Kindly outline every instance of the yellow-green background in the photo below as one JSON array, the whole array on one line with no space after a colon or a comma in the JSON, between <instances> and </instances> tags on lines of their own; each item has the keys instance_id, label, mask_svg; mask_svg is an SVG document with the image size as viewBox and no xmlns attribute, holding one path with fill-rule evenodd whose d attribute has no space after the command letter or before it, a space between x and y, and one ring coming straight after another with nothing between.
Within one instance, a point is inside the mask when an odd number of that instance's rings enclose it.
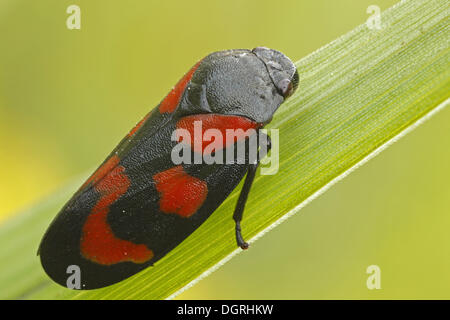
<instances>
[{"instance_id":1,"label":"yellow-green background","mask_svg":"<svg viewBox=\"0 0 450 320\"><path fill-rule=\"evenodd\" d=\"M200 1L168 1L42 0L38 1L0 0L0 223L21 209L52 193L73 178L98 165L126 132L144 115L159 102L177 80L194 62L210 52L230 48L250 48L263 45L283 51L295 61L367 20L366 8L374 3L384 10L397 2L392 0ZM183 294L181 298L450 298L450 232L450 185L450 109L444 111L347 178L286 222L268 234L211 276ZM66 8L73 3L81 6L82 30L67 30L66 25ZM382 290L369 291L366 287L366 267L372 264L380 265Z\"/></svg>"}]
</instances>

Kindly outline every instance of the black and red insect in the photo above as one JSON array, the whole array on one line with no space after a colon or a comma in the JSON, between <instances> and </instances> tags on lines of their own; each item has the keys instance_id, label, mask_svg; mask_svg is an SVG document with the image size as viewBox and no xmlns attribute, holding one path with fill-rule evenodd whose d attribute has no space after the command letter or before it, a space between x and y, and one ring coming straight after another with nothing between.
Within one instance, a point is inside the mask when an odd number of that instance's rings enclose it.
<instances>
[{"instance_id":1,"label":"black and red insect","mask_svg":"<svg viewBox=\"0 0 450 320\"><path fill-rule=\"evenodd\" d=\"M202 121L202 130L213 128L222 132L228 129L252 129L270 148L270 139L259 130L271 120L273 115L286 98L296 90L298 83L298 74L295 66L286 56L278 51L262 47L251 50L238 49L212 53L194 65L154 110L133 128L89 179L80 188L54 219L45 234L40 245L39 253L43 267L48 275L57 283L66 286L68 266L75 265L80 268L82 289L94 289L114 284L154 264L185 239L209 217L241 181L247 175L234 212L237 245L245 249L248 245L242 238L240 225L246 200L258 166L260 157L255 162L235 163L191 163L173 164L171 152L177 142L172 139L173 132L180 128L192 132L194 121ZM223 144L224 149L249 140L248 135ZM205 152L203 145L197 148L190 144L191 152Z\"/></svg>"}]
</instances>

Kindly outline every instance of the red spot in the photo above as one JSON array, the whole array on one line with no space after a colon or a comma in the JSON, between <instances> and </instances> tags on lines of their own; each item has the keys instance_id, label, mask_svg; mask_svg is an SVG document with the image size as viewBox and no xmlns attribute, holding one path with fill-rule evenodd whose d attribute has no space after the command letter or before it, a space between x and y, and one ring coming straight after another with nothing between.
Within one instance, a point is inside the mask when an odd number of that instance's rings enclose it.
<instances>
[{"instance_id":1,"label":"red spot","mask_svg":"<svg viewBox=\"0 0 450 320\"><path fill-rule=\"evenodd\" d=\"M144 123L148 118L150 115L150 113L149 113L129 132L127 136L129 137L133 136Z\"/></svg>"},{"instance_id":2,"label":"red spot","mask_svg":"<svg viewBox=\"0 0 450 320\"><path fill-rule=\"evenodd\" d=\"M201 61L200 61L190 69L169 93L161 103L160 102L159 109L160 113L169 113L174 112L176 108L187 85L191 79L195 71L199 66Z\"/></svg>"},{"instance_id":3,"label":"red spot","mask_svg":"<svg viewBox=\"0 0 450 320\"><path fill-rule=\"evenodd\" d=\"M102 164L88 179L83 185L81 188L83 188L92 182L94 184L98 182L100 180L109 172L117 166L120 160L118 156L117 155L113 155Z\"/></svg>"},{"instance_id":4,"label":"red spot","mask_svg":"<svg viewBox=\"0 0 450 320\"><path fill-rule=\"evenodd\" d=\"M214 150L219 150L237 142L237 141L249 136L250 131L245 132L250 129L256 129L262 125L244 117L239 116L212 114L200 114L198 115L186 116L177 122L177 129L184 129L188 131L191 139L190 144L193 148L195 152L202 153L207 145L214 144L210 147L210 151ZM214 137L210 140L204 139L204 132L209 129L216 129L221 132L222 140L216 141ZM201 121L201 132L198 128L195 132L194 127L196 121ZM227 130L233 130L234 134L227 139ZM178 131L178 143L183 140L182 136Z\"/></svg>"},{"instance_id":5,"label":"red spot","mask_svg":"<svg viewBox=\"0 0 450 320\"><path fill-rule=\"evenodd\" d=\"M109 207L126 192L130 185L129 178L122 172L126 169L122 166L116 166L112 171L95 185L96 191L100 193L101 197L93 208L83 227L80 247L82 255L86 258L97 263L104 265L110 265L125 261L131 261L137 263L144 263L153 257L153 252L147 248L144 244L137 244L115 237L107 221L107 215L109 212Z\"/></svg>"},{"instance_id":6,"label":"red spot","mask_svg":"<svg viewBox=\"0 0 450 320\"><path fill-rule=\"evenodd\" d=\"M206 182L195 177L189 175L184 171L182 166L177 166L152 176L156 184L156 188L161 197L160 202L160 210L165 213L174 213L184 217L189 217L196 212L206 199L208 191Z\"/></svg>"}]
</instances>

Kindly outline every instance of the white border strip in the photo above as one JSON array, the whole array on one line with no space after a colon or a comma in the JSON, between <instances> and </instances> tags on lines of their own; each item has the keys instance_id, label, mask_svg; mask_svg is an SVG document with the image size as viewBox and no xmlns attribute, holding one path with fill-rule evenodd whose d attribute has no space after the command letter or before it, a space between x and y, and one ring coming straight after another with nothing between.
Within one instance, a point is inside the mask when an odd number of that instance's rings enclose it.
<instances>
[{"instance_id":1,"label":"white border strip","mask_svg":"<svg viewBox=\"0 0 450 320\"><path fill-rule=\"evenodd\" d=\"M375 157L380 153L428 120L440 111L450 104L450 98L449 98L429 112L424 116L376 149L360 161L332 180L325 185L302 202L265 229L261 231L248 241L249 243L253 243L265 234L298 212L312 201L324 193L332 186L346 177L351 173ZM171 300L214 272L239 253L244 250L237 248L216 264L204 272L198 277L165 299L167 300Z\"/></svg>"}]
</instances>

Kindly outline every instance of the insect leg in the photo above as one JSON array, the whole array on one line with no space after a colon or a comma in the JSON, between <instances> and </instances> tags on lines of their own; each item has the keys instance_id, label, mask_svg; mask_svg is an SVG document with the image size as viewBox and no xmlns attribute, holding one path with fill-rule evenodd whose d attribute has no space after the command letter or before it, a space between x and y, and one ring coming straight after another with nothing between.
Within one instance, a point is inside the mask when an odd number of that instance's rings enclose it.
<instances>
[{"instance_id":1,"label":"insect leg","mask_svg":"<svg viewBox=\"0 0 450 320\"><path fill-rule=\"evenodd\" d=\"M237 245L243 249L247 249L249 245L244 240L242 236L241 231L240 221L242 220L244 208L253 182L255 177L255 174L260 162L260 158L263 158L268 152L271 148L271 142L270 137L263 133L258 130L258 141L261 141L266 144L265 152L267 153L260 155L258 151L258 154L256 163L250 164L243 187L239 196L235 209L233 216L235 223L235 230Z\"/></svg>"}]
</instances>

